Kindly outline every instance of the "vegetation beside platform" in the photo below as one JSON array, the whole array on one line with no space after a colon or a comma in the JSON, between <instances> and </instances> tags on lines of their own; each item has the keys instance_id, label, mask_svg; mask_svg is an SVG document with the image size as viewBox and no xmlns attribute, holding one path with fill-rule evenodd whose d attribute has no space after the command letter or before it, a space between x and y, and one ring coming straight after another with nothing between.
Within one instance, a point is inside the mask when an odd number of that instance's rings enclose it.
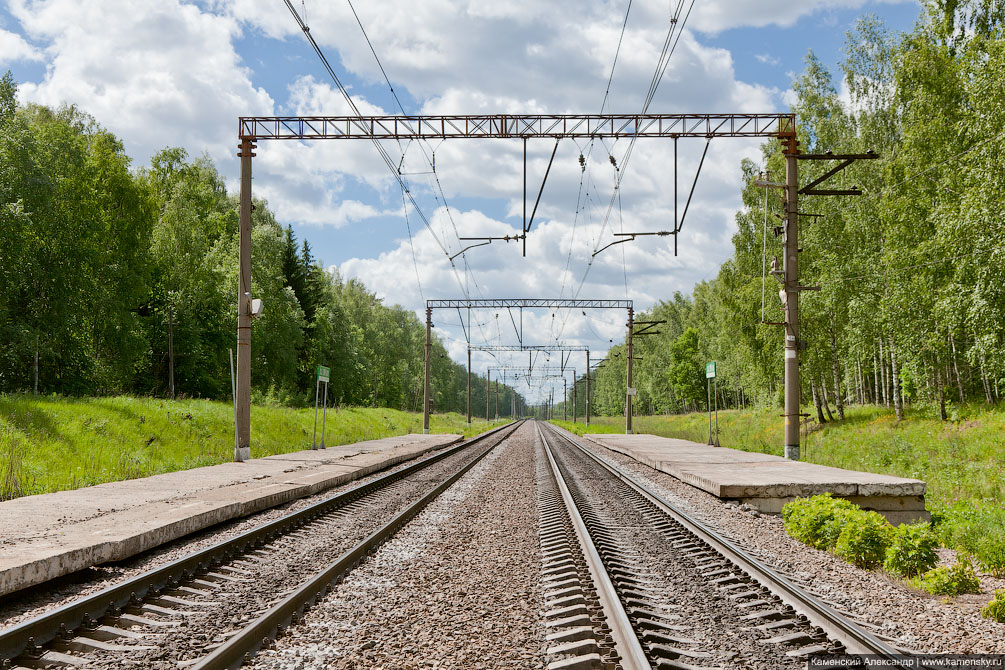
<instances>
[{"instance_id":1,"label":"vegetation beside platform","mask_svg":"<svg viewBox=\"0 0 1005 670\"><path fill-rule=\"evenodd\" d=\"M942 421L928 412L908 408L906 418L898 423L894 410L872 406L847 406L844 421L830 422L804 435L801 456L805 461L836 467L920 479L927 482L926 504L933 516L933 525L945 545L974 554L986 565L1005 565L1005 445L1000 436L1005 433L1005 408L971 405L955 407L955 421ZM782 456L780 409L761 409L719 410L719 440L721 446ZM640 416L634 417L634 431L706 443L708 436L708 414L700 412L678 415ZM624 432L624 418L619 416L592 417L589 429L582 422L557 421L553 422L575 433Z\"/></svg>"},{"instance_id":2,"label":"vegetation beside platform","mask_svg":"<svg viewBox=\"0 0 1005 670\"><path fill-rule=\"evenodd\" d=\"M232 461L234 439L233 406L229 402L126 397L78 398L0 394L0 501L31 494L59 491ZM329 407L325 423L325 444L330 446L422 431L422 415L384 408ZM282 406L252 405L252 457L259 457L311 448L314 419L313 408L296 409ZM473 435L499 424L476 418L469 429L463 415L451 413L431 416L430 432ZM318 443L321 439L321 415L319 410Z\"/></svg>"}]
</instances>

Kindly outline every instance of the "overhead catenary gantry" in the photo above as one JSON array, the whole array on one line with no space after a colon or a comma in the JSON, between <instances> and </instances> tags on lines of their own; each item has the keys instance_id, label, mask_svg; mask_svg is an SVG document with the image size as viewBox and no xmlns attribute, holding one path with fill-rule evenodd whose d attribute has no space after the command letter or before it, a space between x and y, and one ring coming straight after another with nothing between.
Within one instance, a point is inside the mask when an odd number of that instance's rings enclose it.
<instances>
[{"instance_id":1,"label":"overhead catenary gantry","mask_svg":"<svg viewBox=\"0 0 1005 670\"><path fill-rule=\"evenodd\" d=\"M385 115L240 117L238 121L241 167L238 301L235 460L242 461L250 455L251 281L252 160L257 141L363 140L414 140L474 138L519 139L525 141L536 138L562 139L657 138L676 140L684 138L777 138L786 145L787 168L786 193L786 224L787 236L783 289L786 295L785 382L785 453L798 459L800 396L798 365L798 264L788 251L796 251L798 177L796 171L796 115L787 113L717 114L646 114L600 114L572 115L532 114L464 115ZM424 431L428 432L429 392L429 333L427 317L426 372L424 415ZM626 401L626 430L631 433L631 387L629 383ZM558 299L534 306L563 306ZM630 379L633 358L629 353L628 367ZM524 220L524 241L528 229Z\"/></svg>"},{"instance_id":2,"label":"overhead catenary gantry","mask_svg":"<svg viewBox=\"0 0 1005 670\"><path fill-rule=\"evenodd\" d=\"M507 352L550 353L559 352L562 357L562 368L567 367L568 359L563 354L568 351L570 357L573 352L585 352L585 362L587 371L584 375L586 388L585 417L586 426L590 426L591 412L590 402L591 396L590 392L591 384L589 371L591 367L590 356L590 348L585 345L554 344L550 345L524 345L468 345L468 367L467 371L469 382L468 386L467 423L471 425L471 405L470 386L471 364L471 351L481 351L489 353L496 352ZM533 368L532 358L527 368ZM574 377L574 394L576 382Z\"/></svg>"},{"instance_id":3,"label":"overhead catenary gantry","mask_svg":"<svg viewBox=\"0 0 1005 670\"><path fill-rule=\"evenodd\" d=\"M634 318L633 300L615 299L513 298L493 299L431 299L426 301L426 326L423 431L428 434L431 398L430 375L432 336L432 310L437 309L490 309L513 308L570 309L623 309L627 311L627 331L628 351L632 352L632 338ZM633 369L630 355L626 377L626 402L625 406L626 426L626 433L632 433L632 398L636 390L632 387ZM468 413L470 418L470 378L471 370L470 353L473 347L468 347ZM589 352L587 348L587 370L589 370ZM561 349L559 345L552 349ZM551 345L540 345L545 348Z\"/></svg>"}]
</instances>

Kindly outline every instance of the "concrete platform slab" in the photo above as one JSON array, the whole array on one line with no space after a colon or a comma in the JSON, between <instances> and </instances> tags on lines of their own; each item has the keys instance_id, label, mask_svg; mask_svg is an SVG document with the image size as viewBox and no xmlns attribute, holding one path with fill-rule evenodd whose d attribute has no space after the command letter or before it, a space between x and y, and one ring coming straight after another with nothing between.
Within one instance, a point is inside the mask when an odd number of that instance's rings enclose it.
<instances>
[{"instance_id":1,"label":"concrete platform slab","mask_svg":"<svg viewBox=\"0 0 1005 670\"><path fill-rule=\"evenodd\" d=\"M0 596L82 569L109 561L120 560L220 522L244 516L302 497L308 496L460 441L461 435L407 435L266 457L241 463L228 463L73 490L25 497L0 503Z\"/></svg>"},{"instance_id":2,"label":"concrete platform slab","mask_svg":"<svg viewBox=\"0 0 1005 670\"><path fill-rule=\"evenodd\" d=\"M925 482L886 475L854 471L786 459L776 456L705 445L688 441L643 434L589 434L583 437L589 441L630 457L650 467L670 475L720 498L743 501L766 513L779 513L783 504L794 499L828 492L846 498L867 509L875 509L894 523L929 519L924 506Z\"/></svg>"}]
</instances>

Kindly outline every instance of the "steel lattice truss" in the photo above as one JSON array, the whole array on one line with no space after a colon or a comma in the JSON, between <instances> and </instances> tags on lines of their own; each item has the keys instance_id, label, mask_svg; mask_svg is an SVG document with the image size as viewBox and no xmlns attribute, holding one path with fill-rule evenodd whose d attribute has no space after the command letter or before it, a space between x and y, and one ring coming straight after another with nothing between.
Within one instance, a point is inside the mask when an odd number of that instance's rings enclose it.
<instances>
[{"instance_id":1,"label":"steel lattice truss","mask_svg":"<svg viewBox=\"0 0 1005 670\"><path fill-rule=\"evenodd\" d=\"M590 351L589 347L585 345L478 345L474 345L469 348L474 351L494 352L492 351L509 352L529 351L536 352L575 351Z\"/></svg>"},{"instance_id":2,"label":"steel lattice truss","mask_svg":"<svg viewBox=\"0 0 1005 670\"><path fill-rule=\"evenodd\" d=\"M488 309L517 307L536 308L584 308L629 309L633 307L633 300L548 299L431 299L427 301L427 309L446 308L484 308Z\"/></svg>"},{"instance_id":3,"label":"steel lattice truss","mask_svg":"<svg viewBox=\"0 0 1005 670\"><path fill-rule=\"evenodd\" d=\"M507 138L636 138L787 137L795 135L795 114L769 113L765 114L638 114L616 115L445 115L333 116L239 117L239 137L243 140L390 139Z\"/></svg>"},{"instance_id":4,"label":"steel lattice truss","mask_svg":"<svg viewBox=\"0 0 1005 670\"><path fill-rule=\"evenodd\" d=\"M557 366L545 365L541 366L537 365L530 366L524 365L506 365L504 366L490 366L486 369L497 371L524 371L530 369L534 371L547 372L564 372L568 371L575 372L574 366Z\"/></svg>"}]
</instances>

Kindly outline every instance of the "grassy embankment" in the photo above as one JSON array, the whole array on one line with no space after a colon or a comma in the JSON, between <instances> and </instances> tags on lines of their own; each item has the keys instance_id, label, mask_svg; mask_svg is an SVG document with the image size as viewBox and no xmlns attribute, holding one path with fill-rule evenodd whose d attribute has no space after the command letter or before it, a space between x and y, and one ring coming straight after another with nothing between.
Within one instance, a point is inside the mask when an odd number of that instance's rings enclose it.
<instances>
[{"instance_id":1,"label":"grassy embankment","mask_svg":"<svg viewBox=\"0 0 1005 670\"><path fill-rule=\"evenodd\" d=\"M202 400L169 400L131 397L75 398L0 394L0 500L23 495L56 491L232 461L234 440L233 409L231 403ZM329 446L422 431L422 415L381 408L328 409L324 443ZM252 455L257 457L311 448L314 423L314 410L267 406L252 406ZM476 434L493 425L476 419L469 430L462 414L432 415L430 429L434 433ZM318 419L318 443L322 440L320 411Z\"/></svg>"},{"instance_id":2,"label":"grassy embankment","mask_svg":"<svg viewBox=\"0 0 1005 670\"><path fill-rule=\"evenodd\" d=\"M945 422L931 418L931 412L908 410L905 421L898 423L892 410L873 407L847 407L845 420L827 424L803 437L802 460L830 466L921 479L928 483L926 502L945 545L975 553L984 562L1005 566L1005 416L1005 409L974 407L955 407L954 420ZM719 411L719 438L721 446L782 456L782 427L778 409ZM635 431L706 443L708 436L708 418L702 413L675 416L635 417ZM624 432L623 417L596 417L589 428L590 433ZM579 424L559 421L555 423L582 435L585 428L581 420Z\"/></svg>"}]
</instances>

